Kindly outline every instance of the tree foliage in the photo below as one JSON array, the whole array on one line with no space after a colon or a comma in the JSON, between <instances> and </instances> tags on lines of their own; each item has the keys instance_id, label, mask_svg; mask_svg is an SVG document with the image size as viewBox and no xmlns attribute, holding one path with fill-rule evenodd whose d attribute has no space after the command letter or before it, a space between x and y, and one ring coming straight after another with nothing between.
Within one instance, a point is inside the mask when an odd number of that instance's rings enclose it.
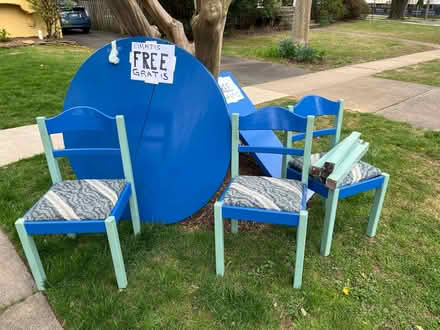
<instances>
[{"instance_id":1,"label":"tree foliage","mask_svg":"<svg viewBox=\"0 0 440 330\"><path fill-rule=\"evenodd\" d=\"M41 18L45 24L47 32L47 38L60 38L60 23L59 11L57 5L57 0L27 0L32 8Z\"/></svg>"}]
</instances>

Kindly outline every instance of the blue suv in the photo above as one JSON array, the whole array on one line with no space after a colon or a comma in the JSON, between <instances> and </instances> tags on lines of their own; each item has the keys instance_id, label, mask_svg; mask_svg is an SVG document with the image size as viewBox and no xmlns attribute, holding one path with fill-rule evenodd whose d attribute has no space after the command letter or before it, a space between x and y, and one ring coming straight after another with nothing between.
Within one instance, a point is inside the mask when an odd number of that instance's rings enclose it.
<instances>
[{"instance_id":1,"label":"blue suv","mask_svg":"<svg viewBox=\"0 0 440 330\"><path fill-rule=\"evenodd\" d=\"M82 7L74 7L70 9L63 9L60 11L61 25L62 31L64 32L71 29L81 29L84 33L88 33L90 31L91 23L89 16L86 9Z\"/></svg>"}]
</instances>

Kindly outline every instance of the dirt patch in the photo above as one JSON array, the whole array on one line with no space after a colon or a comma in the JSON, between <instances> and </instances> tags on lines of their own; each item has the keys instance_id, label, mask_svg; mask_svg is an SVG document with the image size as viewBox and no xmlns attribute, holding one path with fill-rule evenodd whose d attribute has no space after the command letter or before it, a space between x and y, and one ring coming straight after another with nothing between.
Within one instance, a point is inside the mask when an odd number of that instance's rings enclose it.
<instances>
[{"instance_id":1,"label":"dirt patch","mask_svg":"<svg viewBox=\"0 0 440 330\"><path fill-rule=\"evenodd\" d=\"M221 187L214 197L209 201L207 205L192 216L180 223L184 231L193 232L203 232L207 231L210 232L214 230L214 204L224 191L229 184L231 179L230 174L230 170L228 173ZM239 163L240 161L240 175L254 175L259 176L263 175L263 172L254 159L249 154L240 154ZM271 225L250 221L241 221L239 224L239 232L256 232L263 231ZM230 232L231 230L231 221L225 221L224 223L225 231Z\"/></svg>"}]
</instances>

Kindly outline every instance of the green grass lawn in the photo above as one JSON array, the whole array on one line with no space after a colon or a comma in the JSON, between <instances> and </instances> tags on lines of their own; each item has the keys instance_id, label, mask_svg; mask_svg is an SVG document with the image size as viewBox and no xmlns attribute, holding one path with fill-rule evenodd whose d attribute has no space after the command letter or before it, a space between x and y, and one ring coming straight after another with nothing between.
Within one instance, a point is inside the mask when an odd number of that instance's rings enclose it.
<instances>
[{"instance_id":1,"label":"green grass lawn","mask_svg":"<svg viewBox=\"0 0 440 330\"><path fill-rule=\"evenodd\" d=\"M62 110L64 98L68 86L74 74L87 57L91 54L91 50L83 47L61 46L33 46L18 48L6 49L0 48L0 119L0 129L4 129L31 124L34 124L36 116L53 116Z\"/></svg>"},{"instance_id":2,"label":"green grass lawn","mask_svg":"<svg viewBox=\"0 0 440 330\"><path fill-rule=\"evenodd\" d=\"M435 61L425 62L420 64L399 68L394 70L390 70L382 72L376 75L377 77L395 80L418 83L423 84L435 86L440 86L440 60L433 60Z\"/></svg>"},{"instance_id":3,"label":"green grass lawn","mask_svg":"<svg viewBox=\"0 0 440 330\"><path fill-rule=\"evenodd\" d=\"M123 222L120 227L120 237L128 275L129 287L120 293L117 288L108 244L105 235L82 235L74 240L61 236L37 236L36 240L48 278L47 293L49 302L67 329L143 329L152 328L179 329L183 328L206 329L413 329L417 326L427 329L440 328L440 232L438 228L440 213L438 173L440 169L440 133L420 130L373 115L347 112L344 119L344 137L354 130L362 132L362 138L372 144L365 159L391 174L390 184L376 238L368 238L365 234L374 194L370 192L351 197L339 203L331 257L320 257L319 249L324 213L322 199L314 198L310 206L303 284L301 291L291 288L295 253L295 228L269 225L259 230L225 235L225 278L217 278L215 274L214 239L211 223L195 231L182 224L164 226L144 224L140 238L133 239L130 223ZM0 224L22 253L13 224L51 185L44 156L40 155L0 169ZM319 139L321 147L326 144L325 139ZM344 295L343 289L348 287L348 295Z\"/></svg>"},{"instance_id":4,"label":"green grass lawn","mask_svg":"<svg viewBox=\"0 0 440 330\"><path fill-rule=\"evenodd\" d=\"M418 41L440 44L440 26L427 26L423 25L407 24L390 20L359 20L353 22L336 24L331 26L331 29L335 29L341 31L365 33L373 33L378 36L386 36Z\"/></svg>"},{"instance_id":5,"label":"green grass lawn","mask_svg":"<svg viewBox=\"0 0 440 330\"><path fill-rule=\"evenodd\" d=\"M310 35L310 46L321 50L325 50L327 55L325 60L321 63L307 64L295 64L313 71L323 70L347 65L367 62L382 59L400 56L433 49L431 47L423 45L406 43L405 41L401 41L368 37L363 38L355 35L342 34L328 30L312 31ZM275 33L246 36L238 36L227 38L224 42L223 55L236 56L242 56L254 58L260 58L280 62L285 61L275 57L273 48L278 46L280 41L291 37L290 32L280 32Z\"/></svg>"}]
</instances>

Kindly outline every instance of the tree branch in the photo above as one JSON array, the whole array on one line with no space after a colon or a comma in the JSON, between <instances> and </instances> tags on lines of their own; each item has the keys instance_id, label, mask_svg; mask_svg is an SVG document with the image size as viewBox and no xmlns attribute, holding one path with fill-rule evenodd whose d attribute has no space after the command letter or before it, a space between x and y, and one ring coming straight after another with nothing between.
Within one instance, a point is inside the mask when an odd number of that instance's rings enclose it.
<instances>
[{"instance_id":1,"label":"tree branch","mask_svg":"<svg viewBox=\"0 0 440 330\"><path fill-rule=\"evenodd\" d=\"M156 27L151 25L143 13L136 0L127 0L123 1L117 0L107 0L106 2L108 6L118 21L119 25L124 32L128 34L133 36L140 35L145 35L155 37L160 37L160 33Z\"/></svg>"},{"instance_id":2,"label":"tree branch","mask_svg":"<svg viewBox=\"0 0 440 330\"><path fill-rule=\"evenodd\" d=\"M170 16L166 10L161 5L158 0L143 0L144 7L150 16L152 17L159 27L160 30L165 33L169 40L179 46L186 50L192 54L194 54L194 44L189 42L185 33L183 24L179 21Z\"/></svg>"}]
</instances>

